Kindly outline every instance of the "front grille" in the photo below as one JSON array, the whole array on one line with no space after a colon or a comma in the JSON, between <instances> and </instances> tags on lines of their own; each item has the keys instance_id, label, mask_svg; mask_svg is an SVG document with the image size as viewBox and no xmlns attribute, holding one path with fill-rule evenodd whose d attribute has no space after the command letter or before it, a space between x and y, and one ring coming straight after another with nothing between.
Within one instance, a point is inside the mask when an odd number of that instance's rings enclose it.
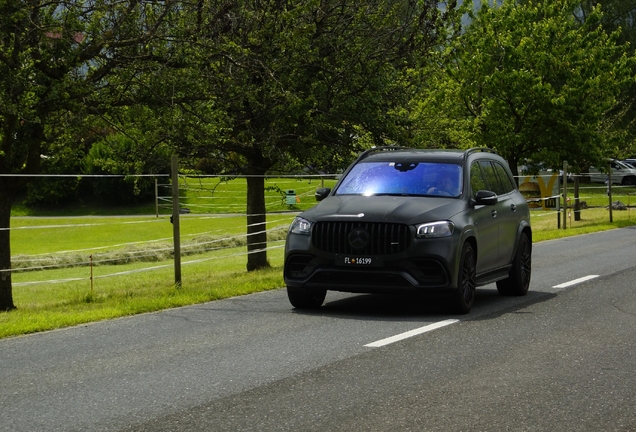
<instances>
[{"instance_id":1,"label":"front grille","mask_svg":"<svg viewBox=\"0 0 636 432\"><path fill-rule=\"evenodd\" d=\"M403 224L362 222L318 222L313 226L312 239L314 247L326 252L338 254L375 255L388 255L402 252L408 248L411 234L408 226ZM361 229L368 233L368 240L364 246L353 247L350 236L354 230L358 231Z\"/></svg>"}]
</instances>

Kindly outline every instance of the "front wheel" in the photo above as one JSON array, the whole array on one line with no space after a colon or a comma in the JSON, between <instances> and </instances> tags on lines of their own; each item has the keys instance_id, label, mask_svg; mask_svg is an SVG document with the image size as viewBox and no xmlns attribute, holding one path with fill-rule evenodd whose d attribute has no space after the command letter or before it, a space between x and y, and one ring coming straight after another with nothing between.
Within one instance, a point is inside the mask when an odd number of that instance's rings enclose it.
<instances>
[{"instance_id":1,"label":"front wheel","mask_svg":"<svg viewBox=\"0 0 636 432\"><path fill-rule=\"evenodd\" d=\"M500 295L513 296L523 296L528 292L531 275L531 241L526 233L522 233L519 242L510 273L508 278L497 281L497 288Z\"/></svg>"},{"instance_id":2,"label":"front wheel","mask_svg":"<svg viewBox=\"0 0 636 432\"><path fill-rule=\"evenodd\" d=\"M326 289L316 289L294 288L287 287L287 292L289 300L293 307L299 309L315 309L321 307L326 297Z\"/></svg>"},{"instance_id":3,"label":"front wheel","mask_svg":"<svg viewBox=\"0 0 636 432\"><path fill-rule=\"evenodd\" d=\"M473 247L470 243L465 243L462 250L456 291L453 296L453 308L456 313L465 314L471 310L474 303L476 284L476 258Z\"/></svg>"}]
</instances>

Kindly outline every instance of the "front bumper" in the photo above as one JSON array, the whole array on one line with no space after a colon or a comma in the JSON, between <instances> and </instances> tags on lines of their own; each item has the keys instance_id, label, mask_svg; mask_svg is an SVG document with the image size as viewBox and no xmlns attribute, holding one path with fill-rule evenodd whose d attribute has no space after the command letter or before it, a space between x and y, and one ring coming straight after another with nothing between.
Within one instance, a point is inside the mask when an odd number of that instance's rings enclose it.
<instances>
[{"instance_id":1,"label":"front bumper","mask_svg":"<svg viewBox=\"0 0 636 432\"><path fill-rule=\"evenodd\" d=\"M457 270L453 264L457 261L457 238L452 237L433 239L414 239L406 250L396 254L369 256L357 256L353 254L347 257L317 249L312 244L309 236L290 234L287 239L285 256L284 279L287 286L294 288L319 288L337 291L366 293L376 292L419 291L451 288L455 285ZM373 265L346 265L344 258L349 258L348 262L366 257Z\"/></svg>"}]
</instances>

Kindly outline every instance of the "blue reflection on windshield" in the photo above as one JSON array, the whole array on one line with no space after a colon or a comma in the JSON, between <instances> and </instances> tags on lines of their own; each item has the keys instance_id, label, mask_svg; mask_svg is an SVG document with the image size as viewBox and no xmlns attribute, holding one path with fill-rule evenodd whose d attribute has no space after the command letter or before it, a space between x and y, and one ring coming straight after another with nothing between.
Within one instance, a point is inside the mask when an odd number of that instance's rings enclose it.
<instances>
[{"instance_id":1,"label":"blue reflection on windshield","mask_svg":"<svg viewBox=\"0 0 636 432\"><path fill-rule=\"evenodd\" d=\"M391 162L362 162L354 166L344 179L336 191L336 195L344 195L348 194L369 196L376 195L406 195L458 197L461 193L462 177L462 169L460 165L448 163L424 162L408 165L402 165Z\"/></svg>"}]
</instances>

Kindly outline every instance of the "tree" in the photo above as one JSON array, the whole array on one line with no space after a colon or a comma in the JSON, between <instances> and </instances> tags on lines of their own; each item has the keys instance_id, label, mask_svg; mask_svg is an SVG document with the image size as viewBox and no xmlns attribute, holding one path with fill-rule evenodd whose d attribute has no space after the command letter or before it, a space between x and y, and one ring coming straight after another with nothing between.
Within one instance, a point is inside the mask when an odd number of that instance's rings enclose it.
<instances>
[{"instance_id":1,"label":"tree","mask_svg":"<svg viewBox=\"0 0 636 432\"><path fill-rule=\"evenodd\" d=\"M143 106L126 106L109 109L107 113L82 117L80 124L72 125L65 121L61 133L55 133L55 141L47 146L47 153L41 160L41 173L49 176L34 178L27 186L25 204L30 207L47 207L87 200L106 204L126 205L154 198L154 183L151 174L169 174L171 150L162 131L161 115ZM56 174L70 174L74 176L55 177ZM109 178L96 178L92 175L107 175ZM124 176L112 179L111 175Z\"/></svg>"},{"instance_id":2,"label":"tree","mask_svg":"<svg viewBox=\"0 0 636 432\"><path fill-rule=\"evenodd\" d=\"M321 166L343 154L346 160L355 150L360 135L370 136L375 144L402 139L401 116L391 116L392 109L405 103L408 87L404 83L404 72L424 61L431 50L445 40L449 20L456 7L452 1L443 11L434 0L417 0L398 2L383 0L308 0L292 2L270 0L254 2L243 1L199 2L182 37L192 42L185 56L200 76L193 86L199 90L200 100L180 104L182 118L180 134L173 139L179 145L182 157L218 159L229 173L247 175L248 271L268 266L265 249L267 238L261 227L265 224L264 175L272 170L285 170L288 162L303 166Z\"/></svg>"},{"instance_id":3,"label":"tree","mask_svg":"<svg viewBox=\"0 0 636 432\"><path fill-rule=\"evenodd\" d=\"M146 175L157 174L169 174L172 150L161 126L163 115L140 105L111 108L108 113L93 121L99 133L95 132L95 138L83 160L82 173L98 175L121 175L125 177L114 179L91 178L88 187L84 187L92 196L110 204L126 205L149 200L155 196L153 179Z\"/></svg>"},{"instance_id":4,"label":"tree","mask_svg":"<svg viewBox=\"0 0 636 432\"><path fill-rule=\"evenodd\" d=\"M609 145L608 132L616 119L608 115L616 106L621 91L630 80L634 59L626 53L625 47L617 44L618 33L607 34L599 24L602 14L598 8L592 9L583 23L576 22L574 12L579 2L571 0L555 2L505 0L498 6L483 4L465 32L446 52L443 74L436 74L439 85L433 93L421 98L419 116L430 113L432 109L451 105L449 125L462 128L461 133L445 134L456 140L455 145L481 145L494 148L507 159L512 170L516 172L520 161L535 161L556 168L565 160L577 165L602 161Z\"/></svg>"},{"instance_id":5,"label":"tree","mask_svg":"<svg viewBox=\"0 0 636 432\"><path fill-rule=\"evenodd\" d=\"M14 308L11 283L10 222L11 209L16 192L30 179L23 174L35 174L40 172L42 157L55 150L65 125L82 123L87 115L103 113L110 107L127 103L121 96L119 84L127 78L128 83L134 82L134 74L116 76L140 63L156 61L157 57L152 51L153 43L167 28L166 19L175 9L175 2L130 1L112 2L107 0L92 2L77 1L5 0L0 3L0 308L3 312Z\"/></svg>"},{"instance_id":6,"label":"tree","mask_svg":"<svg viewBox=\"0 0 636 432\"><path fill-rule=\"evenodd\" d=\"M603 13L600 22L607 31L622 30L618 39L618 43L621 44L628 42L632 51L635 49L634 43L636 42L636 28L634 22L636 18L636 0L584 0L579 2L579 6L575 11L575 17L583 24L593 12L595 8L600 7Z\"/></svg>"},{"instance_id":7,"label":"tree","mask_svg":"<svg viewBox=\"0 0 636 432\"><path fill-rule=\"evenodd\" d=\"M636 49L636 0L586 0L581 2L580 8L574 14L580 22L584 22L596 7L600 7L603 13L600 23L607 32L621 31L616 43L624 45L628 53L633 55ZM613 113L617 120L614 124L616 140L617 144L613 152L613 156L622 158L636 155L636 82L632 81L622 93Z\"/></svg>"}]
</instances>

